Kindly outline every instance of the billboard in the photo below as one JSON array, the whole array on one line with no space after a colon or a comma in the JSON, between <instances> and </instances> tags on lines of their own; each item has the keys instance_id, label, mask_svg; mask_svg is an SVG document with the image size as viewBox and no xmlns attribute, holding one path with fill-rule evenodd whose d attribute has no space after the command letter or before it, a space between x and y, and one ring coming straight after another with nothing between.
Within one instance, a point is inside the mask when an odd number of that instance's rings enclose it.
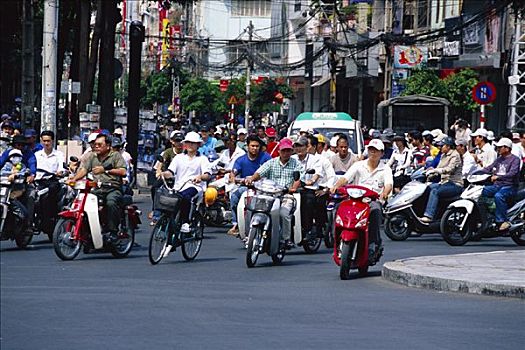
<instances>
[{"instance_id":1,"label":"billboard","mask_svg":"<svg viewBox=\"0 0 525 350\"><path fill-rule=\"evenodd\" d=\"M428 58L428 47L424 46L403 46L399 45L394 47L394 68L402 68L406 69L423 67L426 65Z\"/></svg>"}]
</instances>

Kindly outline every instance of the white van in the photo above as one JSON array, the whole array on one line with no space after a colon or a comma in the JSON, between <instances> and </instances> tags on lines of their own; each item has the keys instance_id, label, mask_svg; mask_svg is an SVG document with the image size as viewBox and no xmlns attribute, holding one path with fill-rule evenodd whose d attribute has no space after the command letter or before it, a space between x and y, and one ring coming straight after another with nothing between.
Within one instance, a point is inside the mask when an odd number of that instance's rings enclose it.
<instances>
[{"instance_id":1,"label":"white van","mask_svg":"<svg viewBox=\"0 0 525 350\"><path fill-rule=\"evenodd\" d=\"M298 135L300 130L304 128L314 130L314 133L320 133L329 141L332 136L337 133L345 134L348 138L349 142L349 146L352 150L354 154L361 155L364 149L364 141L360 121L354 119L346 113L340 112L321 112L317 113L309 112L305 112L298 115L294 121L291 124L288 130L288 136L295 137Z\"/></svg>"}]
</instances>

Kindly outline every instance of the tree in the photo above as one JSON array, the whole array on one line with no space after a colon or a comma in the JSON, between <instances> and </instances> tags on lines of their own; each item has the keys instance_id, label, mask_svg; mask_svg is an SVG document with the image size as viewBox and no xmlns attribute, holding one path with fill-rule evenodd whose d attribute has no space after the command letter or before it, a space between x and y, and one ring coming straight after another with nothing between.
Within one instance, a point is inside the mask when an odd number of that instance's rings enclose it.
<instances>
[{"instance_id":1,"label":"tree","mask_svg":"<svg viewBox=\"0 0 525 350\"><path fill-rule=\"evenodd\" d=\"M170 102L172 93L172 80L170 74L166 69L161 71L152 73L148 78L146 83L143 87L147 90L141 101L144 107L151 108L155 104L165 104Z\"/></svg>"},{"instance_id":2,"label":"tree","mask_svg":"<svg viewBox=\"0 0 525 350\"><path fill-rule=\"evenodd\" d=\"M216 114L226 113L226 107L218 87L207 80L202 78L195 78L188 81L183 87L180 94L182 106L187 111L195 111L200 114L218 115Z\"/></svg>"},{"instance_id":3,"label":"tree","mask_svg":"<svg viewBox=\"0 0 525 350\"><path fill-rule=\"evenodd\" d=\"M279 92L285 98L294 99L293 89L286 83L277 79L265 79L259 84L255 84L252 95L252 113L255 115L267 112L280 111L280 104L276 97Z\"/></svg>"},{"instance_id":4,"label":"tree","mask_svg":"<svg viewBox=\"0 0 525 350\"><path fill-rule=\"evenodd\" d=\"M465 118L470 116L472 112L477 110L480 107L473 101L471 92L473 88L479 81L477 72L471 69L464 69L448 76L444 79L440 79L435 71L427 70L423 70L415 71L409 78L405 80L406 88L403 92L403 95L411 95L418 94L446 98L451 104L451 113Z\"/></svg>"},{"instance_id":5,"label":"tree","mask_svg":"<svg viewBox=\"0 0 525 350\"><path fill-rule=\"evenodd\" d=\"M477 72L471 69L464 69L456 73L448 76L443 80L446 87L446 98L450 101L453 108L452 112L456 115L465 117L478 109L479 105L472 99L472 89L479 81Z\"/></svg>"},{"instance_id":6,"label":"tree","mask_svg":"<svg viewBox=\"0 0 525 350\"><path fill-rule=\"evenodd\" d=\"M401 95L414 95L418 94L437 97L442 97L446 98L446 89L444 81L440 79L436 72L431 70L417 70L407 79L405 81L405 89Z\"/></svg>"}]
</instances>

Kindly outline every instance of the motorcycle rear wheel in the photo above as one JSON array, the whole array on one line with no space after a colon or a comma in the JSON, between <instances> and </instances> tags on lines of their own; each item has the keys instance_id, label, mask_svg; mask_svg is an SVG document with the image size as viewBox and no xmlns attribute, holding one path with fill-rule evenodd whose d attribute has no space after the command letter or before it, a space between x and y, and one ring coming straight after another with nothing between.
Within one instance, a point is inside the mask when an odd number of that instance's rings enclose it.
<instances>
[{"instance_id":1,"label":"motorcycle rear wheel","mask_svg":"<svg viewBox=\"0 0 525 350\"><path fill-rule=\"evenodd\" d=\"M191 233L192 235L191 239L185 240L182 246L182 254L185 260L190 261L194 260L200 251L202 244L203 235L204 227L204 223L202 218L200 214L196 214L196 216L193 221L192 225L194 228Z\"/></svg>"},{"instance_id":2,"label":"motorcycle rear wheel","mask_svg":"<svg viewBox=\"0 0 525 350\"><path fill-rule=\"evenodd\" d=\"M459 225L467 214L466 209L462 208L450 208L445 211L441 220L440 224L440 228L441 234L443 238L449 245L454 246L459 246L463 245L470 240L472 233L468 220L462 230L459 229Z\"/></svg>"},{"instance_id":3,"label":"motorcycle rear wheel","mask_svg":"<svg viewBox=\"0 0 525 350\"><path fill-rule=\"evenodd\" d=\"M319 249L321 245L322 241L322 238L316 236L315 238L304 240L302 245L305 252L309 254L311 254L316 253Z\"/></svg>"},{"instance_id":4,"label":"motorcycle rear wheel","mask_svg":"<svg viewBox=\"0 0 525 350\"><path fill-rule=\"evenodd\" d=\"M54 230L53 235L53 244L54 250L56 254L60 259L65 260L72 260L77 257L80 251L82 244L80 240L75 240L71 238L75 230L76 224L76 220L71 218L60 218L57 223Z\"/></svg>"},{"instance_id":5,"label":"motorcycle rear wheel","mask_svg":"<svg viewBox=\"0 0 525 350\"><path fill-rule=\"evenodd\" d=\"M169 216L165 215L162 215L155 225L150 237L148 252L149 260L152 265L158 264L162 259L164 254L164 250L168 243L170 220Z\"/></svg>"},{"instance_id":6,"label":"motorcycle rear wheel","mask_svg":"<svg viewBox=\"0 0 525 350\"><path fill-rule=\"evenodd\" d=\"M262 247L262 228L258 226L254 227L251 227L249 233L248 243L246 255L246 265L250 268L255 266Z\"/></svg>"},{"instance_id":7,"label":"motorcycle rear wheel","mask_svg":"<svg viewBox=\"0 0 525 350\"><path fill-rule=\"evenodd\" d=\"M121 230L123 231L118 233L118 241L112 244L111 249L111 254L116 258L123 258L127 256L131 251L134 243L135 237L135 230L131 226L127 212L125 215L125 230Z\"/></svg>"},{"instance_id":8,"label":"motorcycle rear wheel","mask_svg":"<svg viewBox=\"0 0 525 350\"><path fill-rule=\"evenodd\" d=\"M411 230L410 224L408 218L403 214L395 214L392 216L386 218L385 223L385 234L393 241L404 241L410 236Z\"/></svg>"}]
</instances>

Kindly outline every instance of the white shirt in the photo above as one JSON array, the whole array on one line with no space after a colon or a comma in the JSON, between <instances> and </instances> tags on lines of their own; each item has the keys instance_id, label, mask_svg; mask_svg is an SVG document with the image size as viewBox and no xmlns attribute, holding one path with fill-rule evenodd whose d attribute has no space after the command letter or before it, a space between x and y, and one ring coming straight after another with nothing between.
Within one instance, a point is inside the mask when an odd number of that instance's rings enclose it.
<instances>
[{"instance_id":1,"label":"white shirt","mask_svg":"<svg viewBox=\"0 0 525 350\"><path fill-rule=\"evenodd\" d=\"M521 144L522 143L513 143L513 147L512 148L511 153L515 155L521 160L520 165L520 170L523 166L523 160L525 157L525 150Z\"/></svg>"},{"instance_id":2,"label":"white shirt","mask_svg":"<svg viewBox=\"0 0 525 350\"><path fill-rule=\"evenodd\" d=\"M401 154L398 148L394 150L390 159L386 164L393 170L394 176L399 176L405 174L405 172L410 166L412 162L412 153L406 146Z\"/></svg>"},{"instance_id":3,"label":"white shirt","mask_svg":"<svg viewBox=\"0 0 525 350\"><path fill-rule=\"evenodd\" d=\"M206 189L206 183L204 180L199 184L193 184L191 181L187 183L181 189L181 187L187 180L192 179L199 175L206 173L211 173L209 160L204 156L198 156L196 155L191 159L187 153L181 153L174 157L168 168L175 176L175 189L185 190L190 187L195 187L200 193Z\"/></svg>"},{"instance_id":4,"label":"white shirt","mask_svg":"<svg viewBox=\"0 0 525 350\"><path fill-rule=\"evenodd\" d=\"M225 164L224 169L229 170L233 169L233 166L236 160L247 152L238 147L236 147L234 151L231 155L229 149L224 149L226 150L221 151L219 158L215 161L214 161L212 165L217 167L218 163L222 163Z\"/></svg>"},{"instance_id":5,"label":"white shirt","mask_svg":"<svg viewBox=\"0 0 525 350\"><path fill-rule=\"evenodd\" d=\"M298 160L301 164L305 172L308 170L312 169L316 170L314 174L306 174L302 175L301 180L304 182L312 180L313 176L317 173L320 177L322 171L319 163L319 159L317 155L313 154L307 153L302 161L297 154L292 155L292 157ZM318 189L318 183L319 179L311 186L305 186L305 188L314 189Z\"/></svg>"},{"instance_id":6,"label":"white shirt","mask_svg":"<svg viewBox=\"0 0 525 350\"><path fill-rule=\"evenodd\" d=\"M476 154L478 155L478 159L483 163L478 167L482 168L486 167L492 164L493 164L497 157L497 153L492 145L488 143L486 143L481 149L477 149Z\"/></svg>"},{"instance_id":7,"label":"white shirt","mask_svg":"<svg viewBox=\"0 0 525 350\"><path fill-rule=\"evenodd\" d=\"M464 180L473 170L477 169L477 165L473 157L469 152L465 152L462 157L463 164L462 165L462 176Z\"/></svg>"},{"instance_id":8,"label":"white shirt","mask_svg":"<svg viewBox=\"0 0 525 350\"><path fill-rule=\"evenodd\" d=\"M373 171L371 171L368 165L368 160L363 160L355 163L350 167L344 175L344 177L349 183L366 187L373 190L380 195L386 185L390 185L393 186L393 179L392 170L385 164L380 162L377 168Z\"/></svg>"},{"instance_id":9,"label":"white shirt","mask_svg":"<svg viewBox=\"0 0 525 350\"><path fill-rule=\"evenodd\" d=\"M53 149L49 155L45 153L44 149L35 152L35 156L37 163L37 169L41 169L51 173L55 174L60 171L64 171L63 164L65 160L63 153L57 150ZM37 171L37 179L41 178L46 174Z\"/></svg>"},{"instance_id":10,"label":"white shirt","mask_svg":"<svg viewBox=\"0 0 525 350\"><path fill-rule=\"evenodd\" d=\"M318 185L326 188L330 188L335 184L336 180L336 175L333 167L329 159L321 155L317 155L318 159L318 163L321 170L320 177L318 181Z\"/></svg>"}]
</instances>

